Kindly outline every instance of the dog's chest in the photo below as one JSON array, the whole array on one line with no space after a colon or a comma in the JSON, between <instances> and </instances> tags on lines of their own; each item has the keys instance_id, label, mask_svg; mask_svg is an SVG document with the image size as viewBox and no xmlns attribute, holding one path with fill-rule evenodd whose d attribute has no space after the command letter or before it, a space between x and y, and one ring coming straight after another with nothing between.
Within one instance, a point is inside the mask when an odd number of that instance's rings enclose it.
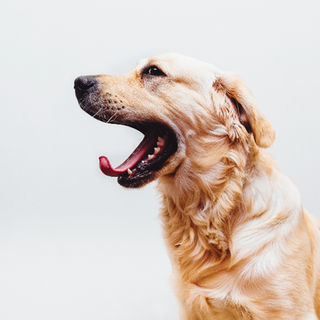
<instances>
[{"instance_id":1,"label":"dog's chest","mask_svg":"<svg viewBox=\"0 0 320 320\"><path fill-rule=\"evenodd\" d=\"M253 316L243 303L239 302L227 298L223 300L215 299L207 299L208 306L207 310L207 314L204 314L205 318L219 320L254 320ZM202 310L197 308L194 310Z\"/></svg>"},{"instance_id":2,"label":"dog's chest","mask_svg":"<svg viewBox=\"0 0 320 320\"><path fill-rule=\"evenodd\" d=\"M177 286L177 290L186 294L182 297L178 294L184 301L183 303L187 302L188 308L194 312L200 312L200 314L196 316L200 319L230 320L252 320L254 319L248 308L248 303L243 285L238 284L239 277L231 274L226 271L221 271L213 274L211 277L196 284L182 281L177 272L173 273L177 276L175 283Z\"/></svg>"}]
</instances>

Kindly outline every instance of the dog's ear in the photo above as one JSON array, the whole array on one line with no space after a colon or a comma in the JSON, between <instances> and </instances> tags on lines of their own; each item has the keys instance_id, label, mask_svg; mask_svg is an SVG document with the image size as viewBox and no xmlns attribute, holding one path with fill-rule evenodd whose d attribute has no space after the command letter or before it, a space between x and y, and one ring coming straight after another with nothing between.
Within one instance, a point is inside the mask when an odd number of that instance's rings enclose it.
<instances>
[{"instance_id":1,"label":"dog's ear","mask_svg":"<svg viewBox=\"0 0 320 320\"><path fill-rule=\"evenodd\" d=\"M255 105L251 92L242 82L239 76L231 73L225 73L217 78L213 85L213 89L217 95L224 95L223 99L229 106L232 105L236 113L240 123L244 126L248 133L252 133L256 144L262 148L267 148L271 146L275 138L275 132L271 124L262 114Z\"/></svg>"}]
</instances>

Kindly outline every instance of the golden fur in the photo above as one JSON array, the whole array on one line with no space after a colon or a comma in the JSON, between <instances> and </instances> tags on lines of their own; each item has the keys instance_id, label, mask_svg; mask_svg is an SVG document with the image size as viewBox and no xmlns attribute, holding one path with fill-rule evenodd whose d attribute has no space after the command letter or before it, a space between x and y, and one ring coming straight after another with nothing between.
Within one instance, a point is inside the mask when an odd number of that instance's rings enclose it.
<instances>
[{"instance_id":1,"label":"golden fur","mask_svg":"<svg viewBox=\"0 0 320 320\"><path fill-rule=\"evenodd\" d=\"M174 54L167 54L140 61L132 72L121 76L99 76L101 95L108 92L121 101L124 110L114 112L113 116L120 123L125 124L129 119L153 121L167 125L174 131L178 139L178 150L154 177L158 179L158 188L162 196L161 216L166 243L173 268L174 288L180 304L180 318L184 320L214 319L219 320L244 319L249 320L286 319L311 320L320 319L320 241L319 224L314 217L302 207L299 193L292 181L280 171L274 161L262 148L268 148L273 142L275 134L271 125L255 106L251 93L243 84L240 78L234 74L222 72L211 65L189 58ZM165 73L167 77L156 77L142 78L142 70L154 64Z\"/></svg>"}]
</instances>

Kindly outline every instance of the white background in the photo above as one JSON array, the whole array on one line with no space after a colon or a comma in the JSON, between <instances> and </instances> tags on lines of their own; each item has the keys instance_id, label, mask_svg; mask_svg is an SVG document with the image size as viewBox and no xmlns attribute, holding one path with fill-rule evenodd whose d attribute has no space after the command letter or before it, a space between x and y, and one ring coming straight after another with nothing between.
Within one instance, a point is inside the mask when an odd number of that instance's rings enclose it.
<instances>
[{"instance_id":1,"label":"white background","mask_svg":"<svg viewBox=\"0 0 320 320\"><path fill-rule=\"evenodd\" d=\"M165 0L159 1L63 0L2 0L0 10L0 101L1 105L0 128L0 191L0 320L44 319L75 320L129 319L146 320L169 320L178 318L177 305L168 281L171 270L161 235L161 229L157 215L159 204L154 183L141 190L126 190L119 186L114 179L106 177L98 170L99 155L107 155L114 166L123 161L142 138L141 134L127 128L101 123L91 118L80 109L74 96L73 81L79 75L106 73L119 74L129 71L140 58L164 52L176 52L209 62L222 69L239 73L253 92L260 108L277 130L277 140L269 151L276 159L281 169L291 177L299 187L305 207L320 219L320 167L319 134L320 98L320 4L319 0L223 1L187 1Z\"/></svg>"}]
</instances>

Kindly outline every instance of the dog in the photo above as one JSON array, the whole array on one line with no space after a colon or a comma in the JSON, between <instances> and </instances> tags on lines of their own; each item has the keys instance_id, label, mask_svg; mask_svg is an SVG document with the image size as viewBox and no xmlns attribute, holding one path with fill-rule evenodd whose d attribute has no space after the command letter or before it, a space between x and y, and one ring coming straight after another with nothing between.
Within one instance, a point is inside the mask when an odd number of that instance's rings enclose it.
<instances>
[{"instance_id":1,"label":"dog","mask_svg":"<svg viewBox=\"0 0 320 320\"><path fill-rule=\"evenodd\" d=\"M100 157L100 170L108 176L117 177L119 185L129 188L140 188L157 178L162 204L160 216L162 221L165 241L173 268L173 286L180 305L180 319L187 320L215 319L220 320L243 319L249 320L284 319L314 320L320 318L320 241L319 222L302 207L299 192L291 180L279 170L273 159L263 149L271 146L275 138L275 132L271 124L256 107L251 92L236 74L221 71L212 65L192 58L170 53L141 60L131 72L120 76L103 75L78 77L74 84L76 96L82 109L95 118L103 122L125 125L141 131L145 137L124 163L114 169L106 157Z\"/></svg>"}]
</instances>

